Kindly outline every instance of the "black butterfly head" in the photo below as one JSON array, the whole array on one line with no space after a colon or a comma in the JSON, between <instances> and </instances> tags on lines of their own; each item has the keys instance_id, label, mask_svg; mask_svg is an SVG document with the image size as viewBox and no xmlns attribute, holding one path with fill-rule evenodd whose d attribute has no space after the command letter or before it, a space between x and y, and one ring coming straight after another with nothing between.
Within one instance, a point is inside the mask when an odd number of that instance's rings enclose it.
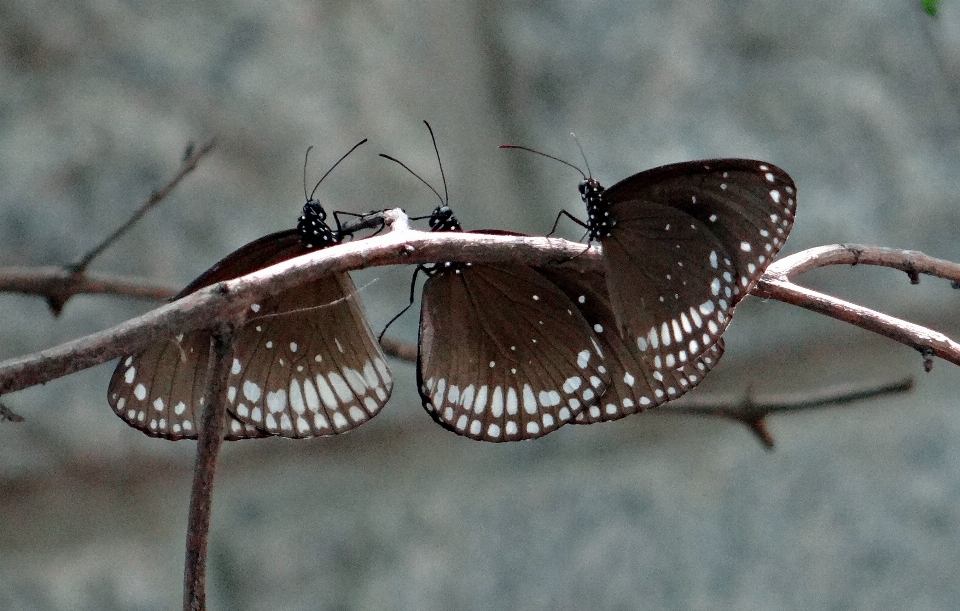
<instances>
[{"instance_id":1,"label":"black butterfly head","mask_svg":"<svg viewBox=\"0 0 960 611\"><path fill-rule=\"evenodd\" d=\"M326 213L321 204L316 200L311 199L305 203L301 215L298 219L297 229L304 247L310 249L318 249L330 246L339 242L339 236L329 226L326 222Z\"/></svg>"},{"instance_id":2,"label":"black butterfly head","mask_svg":"<svg viewBox=\"0 0 960 611\"><path fill-rule=\"evenodd\" d=\"M303 178L304 193L306 202L301 215L298 219L297 231L305 248L310 249L324 248L341 242L343 238L339 221L337 221L337 231L332 230L326 222L327 215L322 205L313 197L322 182L342 161L368 139L364 139L355 145L325 172L309 194L307 194L306 177L307 164L312 146L308 148L305 156Z\"/></svg>"},{"instance_id":3,"label":"black butterfly head","mask_svg":"<svg viewBox=\"0 0 960 611\"><path fill-rule=\"evenodd\" d=\"M429 219L429 224L431 231L463 231L450 206L444 205L436 207Z\"/></svg>"},{"instance_id":4,"label":"black butterfly head","mask_svg":"<svg viewBox=\"0 0 960 611\"><path fill-rule=\"evenodd\" d=\"M610 216L610 205L603 200L604 187L595 179L591 177L586 177L579 183L578 190L587 210L587 225L589 232L589 239L593 241L609 237L612 229L616 226L616 221Z\"/></svg>"}]
</instances>

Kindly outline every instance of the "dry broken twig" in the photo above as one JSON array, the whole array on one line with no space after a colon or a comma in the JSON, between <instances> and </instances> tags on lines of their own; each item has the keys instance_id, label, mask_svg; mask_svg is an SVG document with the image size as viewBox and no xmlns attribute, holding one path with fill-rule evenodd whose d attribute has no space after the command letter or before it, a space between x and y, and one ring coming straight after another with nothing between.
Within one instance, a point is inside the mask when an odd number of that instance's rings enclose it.
<instances>
[{"instance_id":1,"label":"dry broken twig","mask_svg":"<svg viewBox=\"0 0 960 611\"><path fill-rule=\"evenodd\" d=\"M115 292L122 288L115 285L116 279L104 278L90 280L85 277L86 270L92 261L128 231L151 209L164 200L175 187L188 175L195 170L199 162L214 148L215 142L211 141L198 149L189 146L177 174L165 185L152 193L146 201L135 211L127 221L87 253L71 264L66 265L58 270L63 280L58 284L49 283L57 272L46 271L43 277L31 277L22 275L18 278L5 274L6 278L0 278L0 283L20 281L20 286L28 290L15 288L7 289L19 292L29 292L45 296L48 305L55 316L59 315L67 301L75 294L83 292L94 293ZM153 295L141 295L134 295L153 299ZM122 287L130 290L134 287ZM151 289L145 288L146 293Z\"/></svg>"},{"instance_id":2,"label":"dry broken twig","mask_svg":"<svg viewBox=\"0 0 960 611\"><path fill-rule=\"evenodd\" d=\"M812 393L800 393L776 395L758 399L749 391L740 397L703 397L699 395L687 395L658 409L653 413L725 418L740 422L749 428L767 449L774 449L774 439L766 424L766 417L770 415L826 407L845 405L859 401L908 392L914 387L913 377L897 381L855 386L847 385L821 389Z\"/></svg>"}]
</instances>

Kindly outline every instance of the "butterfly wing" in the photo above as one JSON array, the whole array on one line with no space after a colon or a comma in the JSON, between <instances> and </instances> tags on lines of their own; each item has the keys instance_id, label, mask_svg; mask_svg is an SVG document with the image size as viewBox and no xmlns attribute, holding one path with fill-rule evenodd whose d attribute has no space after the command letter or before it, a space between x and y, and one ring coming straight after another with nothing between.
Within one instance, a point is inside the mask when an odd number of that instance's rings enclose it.
<instances>
[{"instance_id":1,"label":"butterfly wing","mask_svg":"<svg viewBox=\"0 0 960 611\"><path fill-rule=\"evenodd\" d=\"M622 335L634 342L640 351L654 360L656 369L672 369L691 362L714 346L731 318L733 307L749 292L783 244L793 222L796 206L796 187L785 171L765 162L729 159L679 163L639 173L607 189L601 196L616 224L609 236L601 239L611 305Z\"/></svg>"},{"instance_id":2,"label":"butterfly wing","mask_svg":"<svg viewBox=\"0 0 960 611\"><path fill-rule=\"evenodd\" d=\"M384 355L365 318L355 286L347 274L333 274L273 296L252 307L256 313L237 334L233 365L228 382L230 409L244 423L275 435L296 438L331 435L349 431L375 416L387 401L392 391L392 380Z\"/></svg>"},{"instance_id":3,"label":"butterfly wing","mask_svg":"<svg viewBox=\"0 0 960 611\"><path fill-rule=\"evenodd\" d=\"M121 359L111 379L108 392L108 402L117 415L129 424L150 436L172 440L195 439L206 392L211 334L203 330L156 342L143 352ZM224 438L233 440L269 436L265 431L241 422L228 413Z\"/></svg>"},{"instance_id":4,"label":"butterfly wing","mask_svg":"<svg viewBox=\"0 0 960 611\"><path fill-rule=\"evenodd\" d=\"M228 405L227 440L274 435L297 438L332 434L352 429L377 413L389 396L393 384L381 350L369 329L350 277L340 273L271 297L253 307L260 312L235 334L234 359L228 381ZM205 392L211 334L204 330L157 342L142 353L121 359L111 380L107 399L118 416L149 435L171 439L194 438ZM178 294L182 297L217 282L229 280L308 252L295 229L265 236L238 249L210 268Z\"/></svg>"},{"instance_id":5,"label":"butterfly wing","mask_svg":"<svg viewBox=\"0 0 960 611\"><path fill-rule=\"evenodd\" d=\"M425 284L422 299L418 361L418 386L424 406L437 423L457 433L474 439L498 442L540 437L571 421L584 409L595 403L606 389L609 377L603 364L603 355L586 320L563 293L530 267L478 264L439 270Z\"/></svg>"},{"instance_id":6,"label":"butterfly wing","mask_svg":"<svg viewBox=\"0 0 960 611\"><path fill-rule=\"evenodd\" d=\"M604 273L598 272L583 272L561 266L555 266L540 269L541 273L565 293L578 308L593 329L605 356L605 364L611 375L611 382L601 400L577 416L575 422L581 424L613 420L654 407L677 398L697 385L719 359L723 351L723 342L720 338L712 347L695 358L674 368L656 368L652 359L640 352L633 342L624 341L617 332L617 322L610 305Z\"/></svg>"}]
</instances>

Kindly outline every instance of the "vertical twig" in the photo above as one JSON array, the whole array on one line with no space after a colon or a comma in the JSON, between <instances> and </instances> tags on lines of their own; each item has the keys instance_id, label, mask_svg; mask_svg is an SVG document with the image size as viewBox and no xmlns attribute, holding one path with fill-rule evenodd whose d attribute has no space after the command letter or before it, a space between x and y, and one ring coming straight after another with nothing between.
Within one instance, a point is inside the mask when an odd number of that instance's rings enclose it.
<instances>
[{"instance_id":1,"label":"vertical twig","mask_svg":"<svg viewBox=\"0 0 960 611\"><path fill-rule=\"evenodd\" d=\"M209 381L199 428L196 463L189 510L184 577L184 611L203 611L206 607L206 564L210 522L212 493L218 453L223 442L226 410L226 383L232 359L234 330L230 325L224 325L214 334L209 362Z\"/></svg>"}]
</instances>

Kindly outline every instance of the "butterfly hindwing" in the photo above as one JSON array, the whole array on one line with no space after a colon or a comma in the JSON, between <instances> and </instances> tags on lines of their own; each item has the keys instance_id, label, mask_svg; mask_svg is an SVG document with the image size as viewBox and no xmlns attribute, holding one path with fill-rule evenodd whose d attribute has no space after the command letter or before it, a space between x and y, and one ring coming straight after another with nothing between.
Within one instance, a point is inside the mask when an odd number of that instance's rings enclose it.
<instances>
[{"instance_id":1,"label":"butterfly hindwing","mask_svg":"<svg viewBox=\"0 0 960 611\"><path fill-rule=\"evenodd\" d=\"M573 420L579 412L595 403L606 389L609 378L602 361L604 356L587 322L563 292L530 267L520 266L478 264L467 266L438 267L425 284L421 312L418 364L418 386L426 409L437 422L459 434L478 440L505 441L540 437Z\"/></svg>"},{"instance_id":2,"label":"butterfly hindwing","mask_svg":"<svg viewBox=\"0 0 960 611\"><path fill-rule=\"evenodd\" d=\"M211 339L210 332L199 331L189 333L157 342L141 353L121 359L110 381L107 400L115 412L130 425L151 436L173 440L196 438L207 387L207 376ZM241 422L228 413L226 422L225 439L259 438L270 435L255 427Z\"/></svg>"},{"instance_id":3,"label":"butterfly hindwing","mask_svg":"<svg viewBox=\"0 0 960 611\"><path fill-rule=\"evenodd\" d=\"M255 314L237 335L235 357L228 382L230 410L243 422L279 436L298 438L339 434L355 428L377 414L391 394L392 380L383 352L366 322L354 284L347 274L334 274L270 297L253 306Z\"/></svg>"},{"instance_id":4,"label":"butterfly hindwing","mask_svg":"<svg viewBox=\"0 0 960 611\"><path fill-rule=\"evenodd\" d=\"M697 385L722 356L723 344L721 339L699 356L674 368L656 367L653 358L640 352L633 344L620 337L607 293L606 279L601 271L580 271L562 266L540 268L541 273L565 292L576 305L593 329L605 355L605 364L611 376L611 382L600 401L577 416L575 422L582 424L613 420L654 407L677 398Z\"/></svg>"}]
</instances>

